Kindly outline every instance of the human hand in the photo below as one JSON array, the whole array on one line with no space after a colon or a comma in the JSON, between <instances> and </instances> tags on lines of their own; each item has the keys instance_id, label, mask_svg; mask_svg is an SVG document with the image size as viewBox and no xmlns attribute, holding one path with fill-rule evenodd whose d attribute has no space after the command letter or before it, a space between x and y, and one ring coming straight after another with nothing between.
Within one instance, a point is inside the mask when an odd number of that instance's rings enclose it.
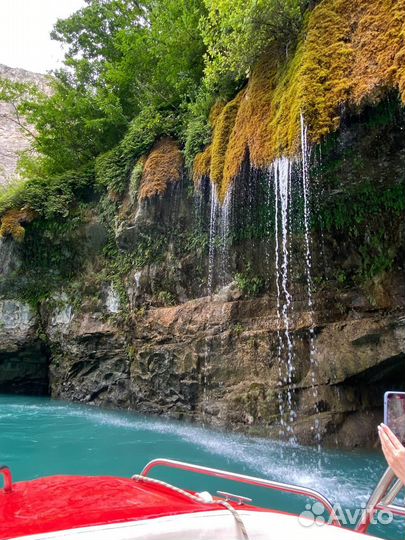
<instances>
[{"instance_id":1,"label":"human hand","mask_svg":"<svg viewBox=\"0 0 405 540\"><path fill-rule=\"evenodd\" d=\"M390 467L405 486L405 449L404 447L389 427L384 424L380 424L378 427L378 431L384 455Z\"/></svg>"}]
</instances>

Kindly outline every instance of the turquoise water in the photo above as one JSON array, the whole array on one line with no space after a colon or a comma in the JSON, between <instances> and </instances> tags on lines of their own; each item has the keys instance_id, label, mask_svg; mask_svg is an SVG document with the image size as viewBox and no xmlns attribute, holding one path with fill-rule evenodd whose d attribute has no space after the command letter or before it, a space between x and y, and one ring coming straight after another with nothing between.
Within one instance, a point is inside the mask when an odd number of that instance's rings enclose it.
<instances>
[{"instance_id":1,"label":"turquoise water","mask_svg":"<svg viewBox=\"0 0 405 540\"><path fill-rule=\"evenodd\" d=\"M340 503L343 509L355 509L366 502L369 494L385 468L384 461L379 453L323 451L319 453L313 449L194 427L188 424L168 421L121 412L113 412L39 398L0 396L0 462L10 465L15 481L26 480L54 474L89 475L114 475L127 477L139 472L150 459L165 457L267 478L307 486L319 490L334 503ZM231 484L221 480L205 478L187 473L161 470L155 472L160 478L190 489L215 491L219 489L252 497L255 504L274 507L300 513L304 508L307 501L280 494L271 494L248 486ZM400 539L404 537L404 528L397 520L394 524L370 531L384 538Z\"/></svg>"}]
</instances>

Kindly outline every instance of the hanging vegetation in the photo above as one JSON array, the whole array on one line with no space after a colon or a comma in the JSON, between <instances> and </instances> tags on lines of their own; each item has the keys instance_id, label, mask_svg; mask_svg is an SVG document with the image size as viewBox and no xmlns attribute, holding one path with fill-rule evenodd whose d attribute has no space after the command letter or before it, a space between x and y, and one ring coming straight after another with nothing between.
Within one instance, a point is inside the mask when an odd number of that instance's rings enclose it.
<instances>
[{"instance_id":1,"label":"hanging vegetation","mask_svg":"<svg viewBox=\"0 0 405 540\"><path fill-rule=\"evenodd\" d=\"M223 201L231 183L238 173L247 155L254 167L266 167L277 157L284 155L293 156L298 154L300 147L301 114L308 127L311 142L316 143L339 127L343 110L347 107L358 110L366 104L377 104L390 90L397 88L405 103L405 0L324 0L311 12L294 54L284 61L276 48L266 53L254 68L245 91L241 93L223 109L214 126L212 145L203 154L196 157L194 177L196 181L209 170L211 181L217 185L219 197ZM206 163L210 154L210 166Z\"/></svg>"},{"instance_id":2,"label":"hanging vegetation","mask_svg":"<svg viewBox=\"0 0 405 540\"><path fill-rule=\"evenodd\" d=\"M139 200L147 199L157 195L164 194L169 184L178 182L181 180L183 165L183 155L177 142L169 138L164 138L155 144L146 160L144 164L139 193Z\"/></svg>"}]
</instances>

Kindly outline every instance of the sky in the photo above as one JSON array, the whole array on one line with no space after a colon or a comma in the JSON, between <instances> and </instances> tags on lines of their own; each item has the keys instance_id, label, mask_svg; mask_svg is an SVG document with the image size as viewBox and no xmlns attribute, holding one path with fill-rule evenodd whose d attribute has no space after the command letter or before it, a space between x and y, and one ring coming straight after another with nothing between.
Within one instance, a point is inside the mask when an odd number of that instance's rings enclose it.
<instances>
[{"instance_id":1,"label":"sky","mask_svg":"<svg viewBox=\"0 0 405 540\"><path fill-rule=\"evenodd\" d=\"M16 67L40 73L44 73L59 66L63 57L63 50L59 43L51 40L49 36L54 24L58 18L65 18L85 5L84 0L0 0L0 63L12 67Z\"/></svg>"}]
</instances>

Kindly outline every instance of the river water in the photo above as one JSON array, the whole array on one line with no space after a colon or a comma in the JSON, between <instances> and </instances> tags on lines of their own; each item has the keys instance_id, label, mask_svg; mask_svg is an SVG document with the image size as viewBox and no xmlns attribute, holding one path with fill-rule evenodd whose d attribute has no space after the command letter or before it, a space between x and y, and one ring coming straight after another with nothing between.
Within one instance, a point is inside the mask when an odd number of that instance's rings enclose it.
<instances>
[{"instance_id":1,"label":"river water","mask_svg":"<svg viewBox=\"0 0 405 540\"><path fill-rule=\"evenodd\" d=\"M333 503L339 503L343 510L361 508L385 468L380 452L368 453L364 452L322 451L290 444L203 429L188 424L135 415L131 413L108 411L41 398L0 396L0 462L10 466L16 482L56 474L87 475L114 475L127 477L140 471L149 460L159 457L165 457L267 478L314 488L326 495ZM277 493L273 494L244 485L237 485L178 471L165 471L161 469L155 473L162 479L196 491L208 490L214 493L218 489L252 497L255 504L274 507L298 513L304 510L308 501ZM404 528L397 519L392 525L376 526L370 531L383 538L404 539Z\"/></svg>"}]
</instances>

